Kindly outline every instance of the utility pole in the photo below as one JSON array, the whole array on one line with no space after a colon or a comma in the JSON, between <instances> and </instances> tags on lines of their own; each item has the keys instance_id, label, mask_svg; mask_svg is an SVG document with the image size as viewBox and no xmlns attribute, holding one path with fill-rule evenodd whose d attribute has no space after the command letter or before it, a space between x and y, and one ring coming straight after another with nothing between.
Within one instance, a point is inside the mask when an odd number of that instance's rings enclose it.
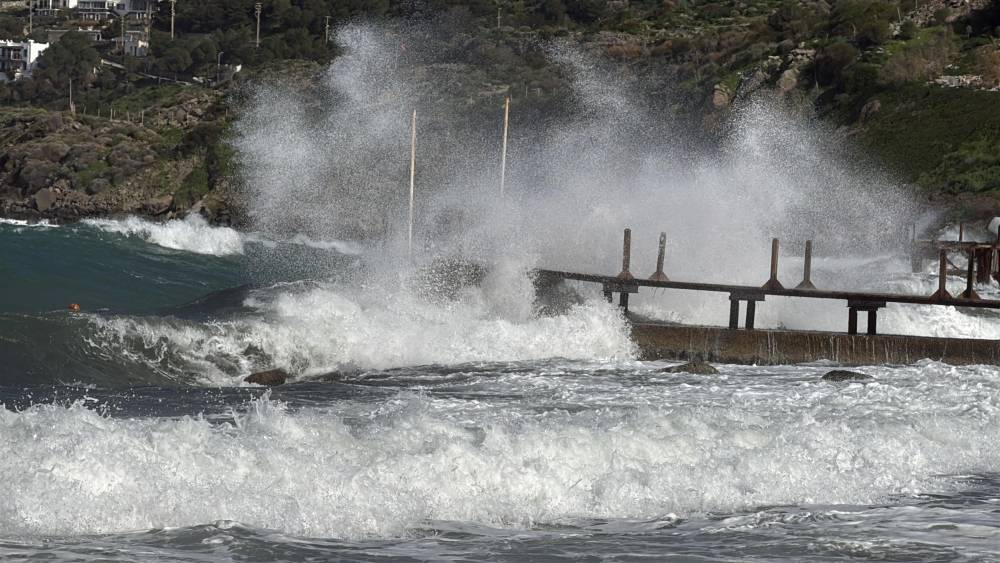
<instances>
[{"instance_id":1,"label":"utility pole","mask_svg":"<svg viewBox=\"0 0 1000 563\"><path fill-rule=\"evenodd\" d=\"M126 17L124 13L120 16L121 18L121 31L122 35L121 44L122 47L123 65L126 52Z\"/></svg>"},{"instance_id":2,"label":"utility pole","mask_svg":"<svg viewBox=\"0 0 1000 563\"><path fill-rule=\"evenodd\" d=\"M28 35L30 36L32 32L33 16L33 8L34 0L28 0L29 16Z\"/></svg>"},{"instance_id":3,"label":"utility pole","mask_svg":"<svg viewBox=\"0 0 1000 563\"><path fill-rule=\"evenodd\" d=\"M497 18L497 30L499 31L501 28L501 9L498 5Z\"/></svg>"},{"instance_id":4,"label":"utility pole","mask_svg":"<svg viewBox=\"0 0 1000 563\"><path fill-rule=\"evenodd\" d=\"M171 38L173 41L175 34L175 10L176 0L170 0L171 6L171 22L170 26Z\"/></svg>"},{"instance_id":5,"label":"utility pole","mask_svg":"<svg viewBox=\"0 0 1000 563\"><path fill-rule=\"evenodd\" d=\"M75 106L73 100L73 88L72 90L73 82L71 78L69 81L69 110L72 115L76 115L76 111Z\"/></svg>"},{"instance_id":6,"label":"utility pole","mask_svg":"<svg viewBox=\"0 0 1000 563\"><path fill-rule=\"evenodd\" d=\"M326 17L325 15L325 43L329 43L329 24L331 16L327 15Z\"/></svg>"},{"instance_id":7,"label":"utility pole","mask_svg":"<svg viewBox=\"0 0 1000 563\"><path fill-rule=\"evenodd\" d=\"M220 81L221 67L221 60L222 56L224 53L224 51L220 51L218 54L217 61L217 76L216 84L217 86Z\"/></svg>"},{"instance_id":8,"label":"utility pole","mask_svg":"<svg viewBox=\"0 0 1000 563\"><path fill-rule=\"evenodd\" d=\"M255 2L256 26L256 48L260 49L259 48L260 44L260 19L262 10L262 6L261 2Z\"/></svg>"}]
</instances>

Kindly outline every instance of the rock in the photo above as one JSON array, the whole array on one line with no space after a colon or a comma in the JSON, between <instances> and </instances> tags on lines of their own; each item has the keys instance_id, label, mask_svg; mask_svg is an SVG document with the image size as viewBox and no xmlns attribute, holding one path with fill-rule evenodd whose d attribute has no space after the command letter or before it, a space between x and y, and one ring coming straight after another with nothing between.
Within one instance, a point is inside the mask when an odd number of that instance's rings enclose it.
<instances>
[{"instance_id":1,"label":"rock","mask_svg":"<svg viewBox=\"0 0 1000 563\"><path fill-rule=\"evenodd\" d=\"M870 376L862 373L845 370L833 370L822 376L822 380L827 381L839 382L850 381L861 381L874 379Z\"/></svg>"},{"instance_id":2,"label":"rock","mask_svg":"<svg viewBox=\"0 0 1000 563\"><path fill-rule=\"evenodd\" d=\"M715 85L712 97L712 104L715 109L722 109L727 107L730 105L732 94L727 86L721 83Z\"/></svg>"},{"instance_id":3,"label":"rock","mask_svg":"<svg viewBox=\"0 0 1000 563\"><path fill-rule=\"evenodd\" d=\"M105 191L111 187L110 183L107 179L103 178L95 178L89 182L86 188L86 193L92 195L100 193Z\"/></svg>"},{"instance_id":4,"label":"rock","mask_svg":"<svg viewBox=\"0 0 1000 563\"><path fill-rule=\"evenodd\" d=\"M687 373L697 375L712 375L718 373L717 369L707 362L696 360L688 363L660 370L663 373Z\"/></svg>"},{"instance_id":5,"label":"rock","mask_svg":"<svg viewBox=\"0 0 1000 563\"><path fill-rule=\"evenodd\" d=\"M782 73L777 83L778 90L781 94L785 94L793 90L797 85L799 78L799 70L796 68L789 68Z\"/></svg>"},{"instance_id":6,"label":"rock","mask_svg":"<svg viewBox=\"0 0 1000 563\"><path fill-rule=\"evenodd\" d=\"M47 161L33 160L27 160L21 168L19 178L19 183L26 188L27 194L33 194L49 185L54 177L59 171L60 167L56 164Z\"/></svg>"},{"instance_id":7,"label":"rock","mask_svg":"<svg viewBox=\"0 0 1000 563\"><path fill-rule=\"evenodd\" d=\"M50 209L57 199L57 194L51 188L43 188L36 193L33 200L35 208L40 212L44 212Z\"/></svg>"},{"instance_id":8,"label":"rock","mask_svg":"<svg viewBox=\"0 0 1000 563\"><path fill-rule=\"evenodd\" d=\"M157 198L152 198L143 203L143 207L146 212L152 215L160 215L169 211L173 203L173 194L168 194Z\"/></svg>"},{"instance_id":9,"label":"rock","mask_svg":"<svg viewBox=\"0 0 1000 563\"><path fill-rule=\"evenodd\" d=\"M290 377L288 373L281 369L272 369L266 371L258 372L251 374L244 378L244 381L261 385L271 386L284 384L289 377Z\"/></svg>"},{"instance_id":10,"label":"rock","mask_svg":"<svg viewBox=\"0 0 1000 563\"><path fill-rule=\"evenodd\" d=\"M881 102L877 99L872 99L865 104L860 111L859 120L862 123L867 122L872 116L880 111L881 107Z\"/></svg>"}]
</instances>

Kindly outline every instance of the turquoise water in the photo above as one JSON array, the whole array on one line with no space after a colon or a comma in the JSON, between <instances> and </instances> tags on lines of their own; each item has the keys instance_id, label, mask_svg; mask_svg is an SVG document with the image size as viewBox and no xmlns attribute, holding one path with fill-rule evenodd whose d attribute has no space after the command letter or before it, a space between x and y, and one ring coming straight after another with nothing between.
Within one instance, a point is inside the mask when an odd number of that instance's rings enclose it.
<instances>
[{"instance_id":1,"label":"turquoise water","mask_svg":"<svg viewBox=\"0 0 1000 563\"><path fill-rule=\"evenodd\" d=\"M68 303L78 303L87 311L108 310L126 313L150 312L195 299L211 291L239 285L249 280L246 257L201 255L151 244L139 237L126 237L83 225L50 228L0 224L0 275L4 290L0 295L0 311L7 313L36 313L66 310Z\"/></svg>"},{"instance_id":2,"label":"turquoise water","mask_svg":"<svg viewBox=\"0 0 1000 563\"><path fill-rule=\"evenodd\" d=\"M75 561L481 561L818 560L975 561L1000 559L1000 373L995 366L955 367L929 361L907 366L862 366L871 383L830 384L819 379L828 364L766 367L719 365L720 375L708 377L661 373L670 362L638 362L620 314L596 294L558 316L542 317L525 310L523 273L441 295L389 269L378 247L299 239L278 240L187 221L160 225L126 220L48 228L0 222L3 275L0 320L0 559ZM289 370L293 383L269 390L242 382L246 373L273 367ZM80 302L81 313L66 311L67 302Z\"/></svg>"}]
</instances>

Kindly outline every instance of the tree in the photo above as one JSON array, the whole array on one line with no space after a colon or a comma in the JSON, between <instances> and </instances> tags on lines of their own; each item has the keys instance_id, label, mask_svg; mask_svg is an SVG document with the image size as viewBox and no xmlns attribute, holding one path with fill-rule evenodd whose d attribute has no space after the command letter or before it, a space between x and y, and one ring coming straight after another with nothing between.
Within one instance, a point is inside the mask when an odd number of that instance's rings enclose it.
<instances>
[{"instance_id":1,"label":"tree","mask_svg":"<svg viewBox=\"0 0 1000 563\"><path fill-rule=\"evenodd\" d=\"M839 0L833 7L830 20L832 33L847 38L863 47L882 44L892 37L890 22L896 14L895 4L882 0Z\"/></svg>"},{"instance_id":2,"label":"tree","mask_svg":"<svg viewBox=\"0 0 1000 563\"><path fill-rule=\"evenodd\" d=\"M834 84L841 79L844 69L856 60L858 55L858 50L845 41L837 41L824 48L817 56L815 62L816 79L819 84L824 86Z\"/></svg>"},{"instance_id":3,"label":"tree","mask_svg":"<svg viewBox=\"0 0 1000 563\"><path fill-rule=\"evenodd\" d=\"M175 74L184 72L192 65L192 60L188 51L179 45L168 47L162 57L157 60L156 67L159 72Z\"/></svg>"},{"instance_id":4,"label":"tree","mask_svg":"<svg viewBox=\"0 0 1000 563\"><path fill-rule=\"evenodd\" d=\"M41 53L37 62L37 68L34 73L36 79L49 80L58 91L68 87L68 83L71 79L76 87L83 89L92 85L96 77L96 69L100 63L100 56L84 35L72 31L67 33Z\"/></svg>"}]
</instances>

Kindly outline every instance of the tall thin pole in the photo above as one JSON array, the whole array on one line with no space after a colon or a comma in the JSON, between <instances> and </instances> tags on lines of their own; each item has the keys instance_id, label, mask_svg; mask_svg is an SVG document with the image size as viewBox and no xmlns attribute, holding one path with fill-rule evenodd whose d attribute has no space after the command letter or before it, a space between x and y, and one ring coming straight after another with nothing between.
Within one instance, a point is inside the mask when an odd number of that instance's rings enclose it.
<instances>
[{"instance_id":1,"label":"tall thin pole","mask_svg":"<svg viewBox=\"0 0 1000 563\"><path fill-rule=\"evenodd\" d=\"M328 16L324 16L325 22L325 32L324 39L325 43L329 43L329 32L330 20L331 16L327 15Z\"/></svg>"},{"instance_id":2,"label":"tall thin pole","mask_svg":"<svg viewBox=\"0 0 1000 563\"><path fill-rule=\"evenodd\" d=\"M509 121L509 109L510 97L505 97L504 114L504 121L502 143L500 181L500 197L503 198L505 189L505 173L508 135Z\"/></svg>"},{"instance_id":3,"label":"tall thin pole","mask_svg":"<svg viewBox=\"0 0 1000 563\"><path fill-rule=\"evenodd\" d=\"M33 20L33 8L34 0L28 0L29 16L28 35L30 36L32 32Z\"/></svg>"},{"instance_id":4,"label":"tall thin pole","mask_svg":"<svg viewBox=\"0 0 1000 563\"><path fill-rule=\"evenodd\" d=\"M259 2L255 3L256 25L256 48L259 48L260 44L260 20L262 9L262 4Z\"/></svg>"},{"instance_id":5,"label":"tall thin pole","mask_svg":"<svg viewBox=\"0 0 1000 563\"><path fill-rule=\"evenodd\" d=\"M170 0L171 6L171 22L170 26L171 34L171 39L174 39L175 33L175 12L176 0Z\"/></svg>"},{"instance_id":6,"label":"tall thin pole","mask_svg":"<svg viewBox=\"0 0 1000 563\"><path fill-rule=\"evenodd\" d=\"M417 113L415 109L412 114L411 129L411 148L409 198L409 215L408 238L408 254L412 257L414 219L415 183L415 162L416 140L416 121Z\"/></svg>"}]
</instances>

